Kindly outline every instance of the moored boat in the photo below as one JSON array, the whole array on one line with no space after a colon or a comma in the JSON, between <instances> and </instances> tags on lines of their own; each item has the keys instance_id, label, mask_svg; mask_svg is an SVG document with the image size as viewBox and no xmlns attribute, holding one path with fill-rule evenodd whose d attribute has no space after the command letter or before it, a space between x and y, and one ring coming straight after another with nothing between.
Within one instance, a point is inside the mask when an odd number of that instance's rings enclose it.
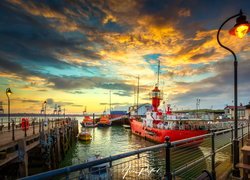
<instances>
[{"instance_id":1,"label":"moored boat","mask_svg":"<svg viewBox=\"0 0 250 180\"><path fill-rule=\"evenodd\" d=\"M187 119L181 120L177 116L173 115L168 111L165 116L162 112L158 111L158 107L160 103L160 91L156 85L155 88L152 92L152 102L153 110L146 113L146 117L139 119L135 117L131 117L130 122L132 133L144 138L158 143L163 143L165 140L165 136L169 136L171 141L175 141L179 140L193 137L201 135L208 133L208 131L206 128L207 121L204 121L196 119L190 120L192 119Z\"/></svg>"},{"instance_id":2,"label":"moored boat","mask_svg":"<svg viewBox=\"0 0 250 180\"><path fill-rule=\"evenodd\" d=\"M83 127L89 128L94 127L98 126L96 125L98 124L95 124L93 119L90 118L90 116L84 116L84 118L82 122L80 123L82 126Z\"/></svg>"},{"instance_id":3,"label":"moored boat","mask_svg":"<svg viewBox=\"0 0 250 180\"><path fill-rule=\"evenodd\" d=\"M159 76L158 78L158 82L155 86L151 93L152 106L152 110L148 110L146 113L146 117L142 118L134 116L130 117L130 124L133 135L134 134L154 142L161 143L165 143L165 138L167 135L170 139L170 141L175 141L179 140L193 137L201 135L208 133L207 124L210 121L203 121L199 119L191 119L180 117L178 117L171 112L170 107L168 109L165 113L158 109L160 102L162 98L162 93L158 87L159 81ZM203 140L201 139L198 141L200 142Z\"/></svg>"},{"instance_id":4,"label":"moored boat","mask_svg":"<svg viewBox=\"0 0 250 180\"><path fill-rule=\"evenodd\" d=\"M106 127L111 126L111 122L108 115L102 115L100 118L100 120L97 124L98 127Z\"/></svg>"},{"instance_id":5,"label":"moored boat","mask_svg":"<svg viewBox=\"0 0 250 180\"><path fill-rule=\"evenodd\" d=\"M92 138L91 134L90 133L86 131L82 131L82 132L78 134L78 140L86 141L90 141Z\"/></svg>"}]
</instances>

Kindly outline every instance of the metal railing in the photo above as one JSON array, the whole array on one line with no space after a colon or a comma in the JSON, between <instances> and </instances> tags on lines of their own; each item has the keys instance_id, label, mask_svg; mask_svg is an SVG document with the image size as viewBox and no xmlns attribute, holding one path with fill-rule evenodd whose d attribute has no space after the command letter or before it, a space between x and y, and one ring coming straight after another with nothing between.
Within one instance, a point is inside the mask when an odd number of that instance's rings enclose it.
<instances>
[{"instance_id":1,"label":"metal railing","mask_svg":"<svg viewBox=\"0 0 250 180\"><path fill-rule=\"evenodd\" d=\"M167 138L165 143L125 153L91 161L54 170L23 178L21 179L46 179L50 178L63 179L82 179L86 180L103 179L162 179L195 179L200 176L203 170L210 172L214 178L218 175L216 170L220 164L224 164L226 161L231 165L232 153L232 141L234 138L233 128L221 131L213 132L203 135L172 142ZM238 128L239 139L242 147L244 143L243 139L249 134L249 124L246 126L242 126Z\"/></svg>"}]
</instances>

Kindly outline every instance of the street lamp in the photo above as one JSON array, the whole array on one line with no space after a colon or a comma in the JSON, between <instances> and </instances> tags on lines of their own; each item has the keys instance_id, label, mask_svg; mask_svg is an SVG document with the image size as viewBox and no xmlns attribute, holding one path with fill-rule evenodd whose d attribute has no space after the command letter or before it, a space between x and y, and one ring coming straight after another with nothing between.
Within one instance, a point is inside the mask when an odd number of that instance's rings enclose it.
<instances>
[{"instance_id":1,"label":"street lamp","mask_svg":"<svg viewBox=\"0 0 250 180\"><path fill-rule=\"evenodd\" d=\"M54 109L53 114L54 116L54 118L57 112L57 105L56 103ZM55 119L52 121L52 129L53 127L53 122L54 120L55 126L56 127L57 126L56 123Z\"/></svg>"},{"instance_id":2,"label":"street lamp","mask_svg":"<svg viewBox=\"0 0 250 180\"><path fill-rule=\"evenodd\" d=\"M234 58L234 114L235 122L234 126L235 126L234 132L233 149L234 154L233 159L233 176L238 177L240 177L240 173L239 168L236 168L236 164L239 163L239 149L238 130L238 118L237 111L238 113L237 100L237 90L237 66L238 64L236 56L234 52L226 46L222 45L219 39L219 35L220 31L224 25L225 24L230 20L234 18L238 17L236 20L236 25L228 32L232 35L234 35L240 38L242 38L248 33L250 29L250 25L246 20L246 15L245 17L240 9L240 13L234 15L225 20L220 27L217 33L217 41L221 47L222 47L231 52Z\"/></svg>"},{"instance_id":3,"label":"street lamp","mask_svg":"<svg viewBox=\"0 0 250 180\"><path fill-rule=\"evenodd\" d=\"M46 120L46 106L47 102L45 100L42 105L42 108L41 113L44 113L44 120L42 120L42 132L44 132L44 123Z\"/></svg>"},{"instance_id":4,"label":"street lamp","mask_svg":"<svg viewBox=\"0 0 250 180\"><path fill-rule=\"evenodd\" d=\"M9 88L6 89L6 93L8 100L8 130L10 130L10 98L9 97L12 93L11 89Z\"/></svg>"},{"instance_id":5,"label":"street lamp","mask_svg":"<svg viewBox=\"0 0 250 180\"><path fill-rule=\"evenodd\" d=\"M59 116L61 112L61 107L62 106L58 105L58 109L57 114L58 112L57 116L58 114L58 127L59 125Z\"/></svg>"}]
</instances>

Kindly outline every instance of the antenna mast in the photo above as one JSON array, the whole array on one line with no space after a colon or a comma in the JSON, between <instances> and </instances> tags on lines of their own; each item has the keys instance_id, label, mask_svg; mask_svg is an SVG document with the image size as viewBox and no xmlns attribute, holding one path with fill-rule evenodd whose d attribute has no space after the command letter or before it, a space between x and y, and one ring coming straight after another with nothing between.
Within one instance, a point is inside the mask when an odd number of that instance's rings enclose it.
<instances>
[{"instance_id":1,"label":"antenna mast","mask_svg":"<svg viewBox=\"0 0 250 180\"><path fill-rule=\"evenodd\" d=\"M160 69L160 60L158 60L158 71L157 84L159 87L159 81Z\"/></svg>"},{"instance_id":2,"label":"antenna mast","mask_svg":"<svg viewBox=\"0 0 250 180\"><path fill-rule=\"evenodd\" d=\"M138 115L139 101L139 80L140 78L138 74L138 78L137 76L138 80L137 93L137 115Z\"/></svg>"}]
</instances>

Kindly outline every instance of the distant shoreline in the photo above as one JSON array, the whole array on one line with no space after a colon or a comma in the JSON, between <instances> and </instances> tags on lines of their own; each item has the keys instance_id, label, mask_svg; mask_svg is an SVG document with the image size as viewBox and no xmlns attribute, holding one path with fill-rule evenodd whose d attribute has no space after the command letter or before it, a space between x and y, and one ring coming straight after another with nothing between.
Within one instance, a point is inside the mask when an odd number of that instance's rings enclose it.
<instances>
[{"instance_id":1,"label":"distant shoreline","mask_svg":"<svg viewBox=\"0 0 250 180\"><path fill-rule=\"evenodd\" d=\"M63 116L68 117L78 117L89 116L93 116L93 112L92 114L83 114L85 115L81 114L64 114L66 115L62 114L58 115L59 114L46 114L47 117L65 117ZM27 116L36 117L42 117L46 115L42 114L28 113L13 113L12 115L12 112L10 116L13 117ZM8 113L4 113L6 114L0 114L0 117L8 117ZM95 116L98 116L102 113L95 113Z\"/></svg>"}]
</instances>

